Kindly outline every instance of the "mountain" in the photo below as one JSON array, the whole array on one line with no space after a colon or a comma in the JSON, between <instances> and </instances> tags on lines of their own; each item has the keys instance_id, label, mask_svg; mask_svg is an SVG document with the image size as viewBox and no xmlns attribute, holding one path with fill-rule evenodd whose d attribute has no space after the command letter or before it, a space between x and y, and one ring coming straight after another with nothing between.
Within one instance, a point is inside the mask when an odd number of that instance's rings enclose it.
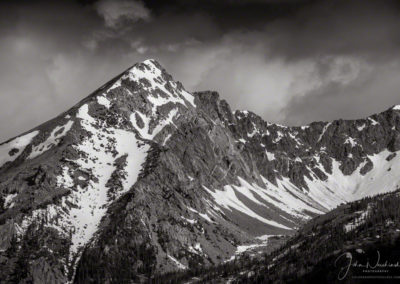
<instances>
[{"instance_id":1,"label":"mountain","mask_svg":"<svg viewBox=\"0 0 400 284\"><path fill-rule=\"evenodd\" d=\"M104 85L65 113L17 137L0 144L0 277L4 282L63 283L83 283L143 281L152 276L188 268L205 267L231 260L247 249L268 248L266 241L274 235L290 236L309 219L327 212L340 204L372 195L396 190L400 182L398 175L400 167L400 105L364 119L314 123L300 127L289 127L265 122L256 114L246 111L232 112L227 102L211 91L190 93L154 60L147 60L133 66Z\"/></svg>"}]
</instances>

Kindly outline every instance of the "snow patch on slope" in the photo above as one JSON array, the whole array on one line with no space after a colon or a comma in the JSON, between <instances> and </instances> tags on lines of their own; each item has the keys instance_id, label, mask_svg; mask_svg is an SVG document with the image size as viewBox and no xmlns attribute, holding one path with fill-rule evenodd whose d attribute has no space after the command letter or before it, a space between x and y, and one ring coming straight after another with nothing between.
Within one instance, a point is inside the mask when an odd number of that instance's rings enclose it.
<instances>
[{"instance_id":1,"label":"snow patch on slope","mask_svg":"<svg viewBox=\"0 0 400 284\"><path fill-rule=\"evenodd\" d=\"M12 193L14 194L9 194L5 197L4 204L4 208L12 208L14 204L13 199L14 201L14 199L17 195L17 193Z\"/></svg>"},{"instance_id":2,"label":"snow patch on slope","mask_svg":"<svg viewBox=\"0 0 400 284\"><path fill-rule=\"evenodd\" d=\"M207 221L211 223L215 223L215 222L211 220L211 219L207 214L199 212L193 208L189 207L187 207L189 210L197 214Z\"/></svg>"},{"instance_id":3,"label":"snow patch on slope","mask_svg":"<svg viewBox=\"0 0 400 284\"><path fill-rule=\"evenodd\" d=\"M363 124L362 125L357 127L358 131L361 131L366 128L366 124L365 123Z\"/></svg>"},{"instance_id":4,"label":"snow patch on slope","mask_svg":"<svg viewBox=\"0 0 400 284\"><path fill-rule=\"evenodd\" d=\"M62 171L61 175L57 176L57 186L60 187L65 187L67 188L72 187L74 186L74 182L69 173L68 174L69 168L66 166L65 165L62 169Z\"/></svg>"},{"instance_id":5,"label":"snow patch on slope","mask_svg":"<svg viewBox=\"0 0 400 284\"><path fill-rule=\"evenodd\" d=\"M367 119L372 122L370 123L374 126L380 124L378 122L370 117Z\"/></svg>"},{"instance_id":6,"label":"snow patch on slope","mask_svg":"<svg viewBox=\"0 0 400 284\"><path fill-rule=\"evenodd\" d=\"M176 117L178 113L178 109L172 109L168 114L168 116L160 121L154 129L150 130L150 119L149 119L140 112L138 111L135 112L130 115L130 119L132 124L137 130L142 138L150 140L154 138L156 135L162 131L164 127L168 125L173 124L173 119L176 118ZM139 115L142 120L144 124L144 125L141 129L139 126L136 117L135 113ZM163 142L165 143L167 139Z\"/></svg>"},{"instance_id":7,"label":"snow patch on slope","mask_svg":"<svg viewBox=\"0 0 400 284\"><path fill-rule=\"evenodd\" d=\"M40 131L34 131L32 132L16 138L8 142L1 145L0 146L0 167L4 165L5 163L14 161L23 151L26 147L27 145L31 143L32 139L38 135ZM11 151L15 149L15 153L11 153L14 151Z\"/></svg>"},{"instance_id":8,"label":"snow patch on slope","mask_svg":"<svg viewBox=\"0 0 400 284\"><path fill-rule=\"evenodd\" d=\"M354 138L350 137L349 137L345 140L344 144L349 144L353 147L354 147L358 144L357 143Z\"/></svg>"},{"instance_id":9,"label":"snow patch on slope","mask_svg":"<svg viewBox=\"0 0 400 284\"><path fill-rule=\"evenodd\" d=\"M266 247L270 238L276 236L282 236L280 235L264 235L262 236L254 238L259 241L258 242L258 243L243 245L241 245L237 246L235 253L231 257L230 259L225 262L227 262L232 261L238 257L240 255L246 252L256 249L260 247Z\"/></svg>"},{"instance_id":10,"label":"snow patch on slope","mask_svg":"<svg viewBox=\"0 0 400 284\"><path fill-rule=\"evenodd\" d=\"M332 123L327 123L324 127L317 141L318 142L320 142L324 135L327 130L331 124Z\"/></svg>"},{"instance_id":11,"label":"snow patch on slope","mask_svg":"<svg viewBox=\"0 0 400 284\"><path fill-rule=\"evenodd\" d=\"M173 262L177 267L178 268L183 270L187 269L187 266L184 265L175 258L173 256L169 255L167 255L169 259L173 261Z\"/></svg>"},{"instance_id":12,"label":"snow patch on slope","mask_svg":"<svg viewBox=\"0 0 400 284\"><path fill-rule=\"evenodd\" d=\"M369 214L369 210L368 209L364 211L355 212L360 215L351 222L345 225L344 226L344 230L346 233L351 231L353 230L364 223L364 221L368 215Z\"/></svg>"},{"instance_id":13,"label":"snow patch on slope","mask_svg":"<svg viewBox=\"0 0 400 284\"><path fill-rule=\"evenodd\" d=\"M275 154L271 152L267 151L265 152L269 161L275 160Z\"/></svg>"},{"instance_id":14,"label":"snow patch on slope","mask_svg":"<svg viewBox=\"0 0 400 284\"><path fill-rule=\"evenodd\" d=\"M97 96L97 102L101 105L105 106L108 110L110 108L111 104L109 100L103 95L99 96Z\"/></svg>"},{"instance_id":15,"label":"snow patch on slope","mask_svg":"<svg viewBox=\"0 0 400 284\"><path fill-rule=\"evenodd\" d=\"M223 190L215 190L215 193L204 186L202 187L213 197L216 204L220 207L226 208L231 211L234 209L262 222L269 225L283 229L291 230L291 228L278 223L272 220L269 220L261 216L256 213L239 199L236 194L234 188L238 188L233 185L226 185ZM242 193L247 197L254 202L255 198L246 187L242 187L237 190ZM257 203L262 204L258 200Z\"/></svg>"},{"instance_id":16,"label":"snow patch on slope","mask_svg":"<svg viewBox=\"0 0 400 284\"><path fill-rule=\"evenodd\" d=\"M265 200L269 203L279 208L289 214L296 217L308 219L310 217L303 212L306 210L317 214L321 214L324 212L324 208L314 201L302 190L295 186L289 179L284 177L276 180L277 185L275 185L265 178L266 177L260 176L265 184L266 188L262 188L255 184L253 185L256 189L258 194Z\"/></svg>"},{"instance_id":17,"label":"snow patch on slope","mask_svg":"<svg viewBox=\"0 0 400 284\"><path fill-rule=\"evenodd\" d=\"M190 246L189 245L188 250L191 252L198 255L204 255L204 253L201 247L201 244L200 243L196 243L194 246Z\"/></svg>"},{"instance_id":18,"label":"snow patch on slope","mask_svg":"<svg viewBox=\"0 0 400 284\"><path fill-rule=\"evenodd\" d=\"M42 154L56 145L60 142L61 138L65 136L71 128L74 122L71 120L64 125L59 126L55 127L46 140L38 145L33 147L32 151L28 157L30 159L36 158L38 156Z\"/></svg>"}]
</instances>

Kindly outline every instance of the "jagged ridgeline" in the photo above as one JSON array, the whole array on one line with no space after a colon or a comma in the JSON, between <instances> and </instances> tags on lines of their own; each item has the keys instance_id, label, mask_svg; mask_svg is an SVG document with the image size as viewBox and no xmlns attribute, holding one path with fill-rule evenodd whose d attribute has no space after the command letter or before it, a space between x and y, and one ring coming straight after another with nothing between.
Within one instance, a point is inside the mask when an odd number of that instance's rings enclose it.
<instances>
[{"instance_id":1,"label":"jagged ridgeline","mask_svg":"<svg viewBox=\"0 0 400 284\"><path fill-rule=\"evenodd\" d=\"M0 145L0 279L4 282L65 283L84 283L140 281L155 275L225 262L250 249L269 249L272 236L289 236L311 217L325 213L338 205L370 195L392 191L398 187L400 163L400 105L381 113L359 120L314 123L301 127L287 127L266 122L253 113L245 111L232 112L228 104L214 92L189 93L154 60L147 60L128 69L60 116Z\"/></svg>"}]
</instances>

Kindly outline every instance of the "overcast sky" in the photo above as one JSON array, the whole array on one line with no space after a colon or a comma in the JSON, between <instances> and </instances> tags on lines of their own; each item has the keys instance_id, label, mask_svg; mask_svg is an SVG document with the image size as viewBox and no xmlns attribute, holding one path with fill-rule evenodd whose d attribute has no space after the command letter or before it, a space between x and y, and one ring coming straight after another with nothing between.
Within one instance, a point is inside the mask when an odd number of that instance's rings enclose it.
<instances>
[{"instance_id":1,"label":"overcast sky","mask_svg":"<svg viewBox=\"0 0 400 284\"><path fill-rule=\"evenodd\" d=\"M395 104L400 104L400 1L368 0L318 1L286 0L184 0L140 1L118 0L82 1L16 1L0 2L0 141L21 133L57 115L73 105L114 76L135 63L151 57L157 60L190 91L215 90L235 109L248 109L262 116L265 120L291 125L297 125L323 120L358 118L382 111Z\"/></svg>"}]
</instances>

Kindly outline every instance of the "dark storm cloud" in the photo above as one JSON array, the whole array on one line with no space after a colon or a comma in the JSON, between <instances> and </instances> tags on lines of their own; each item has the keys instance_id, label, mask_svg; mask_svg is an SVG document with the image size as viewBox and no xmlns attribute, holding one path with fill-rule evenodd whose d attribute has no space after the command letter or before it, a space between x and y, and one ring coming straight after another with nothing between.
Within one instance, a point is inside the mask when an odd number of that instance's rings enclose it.
<instances>
[{"instance_id":1,"label":"dark storm cloud","mask_svg":"<svg viewBox=\"0 0 400 284\"><path fill-rule=\"evenodd\" d=\"M398 76L400 72L399 6L397 1L289 1L262 0L242 1L204 0L200 1L172 0L158 1L104 0L96 1L82 0L78 1L14 1L0 6L0 140L4 140L37 125L71 106L109 79L134 63L149 58L157 59L190 90L215 89L236 108L252 110L272 122L299 124L319 120L359 117L382 110L395 103L400 103Z\"/></svg>"},{"instance_id":2,"label":"dark storm cloud","mask_svg":"<svg viewBox=\"0 0 400 284\"><path fill-rule=\"evenodd\" d=\"M400 37L398 30L400 21L399 6L396 1L325 1L302 10L289 20L285 19L277 22L267 28L267 32L275 35L271 49L281 53L286 57L292 58L308 56L310 57L322 54L348 54L368 56L372 53L380 57L391 56L382 51L399 51Z\"/></svg>"},{"instance_id":3,"label":"dark storm cloud","mask_svg":"<svg viewBox=\"0 0 400 284\"><path fill-rule=\"evenodd\" d=\"M395 79L400 74L400 14L398 1L327 1L312 6L305 10L300 11L296 16L283 22L278 22L267 27L269 33L278 32L275 38L271 40L270 50L274 53L271 57L282 56L288 61L307 60L315 63L315 69L319 82L324 82L309 90L305 96L291 96L286 105L282 110L282 122L290 124L301 124L308 123L314 120L331 120L337 118L359 118L375 112L382 111L394 104L400 104L399 81ZM340 80L333 80L337 75L341 76Z\"/></svg>"}]
</instances>

